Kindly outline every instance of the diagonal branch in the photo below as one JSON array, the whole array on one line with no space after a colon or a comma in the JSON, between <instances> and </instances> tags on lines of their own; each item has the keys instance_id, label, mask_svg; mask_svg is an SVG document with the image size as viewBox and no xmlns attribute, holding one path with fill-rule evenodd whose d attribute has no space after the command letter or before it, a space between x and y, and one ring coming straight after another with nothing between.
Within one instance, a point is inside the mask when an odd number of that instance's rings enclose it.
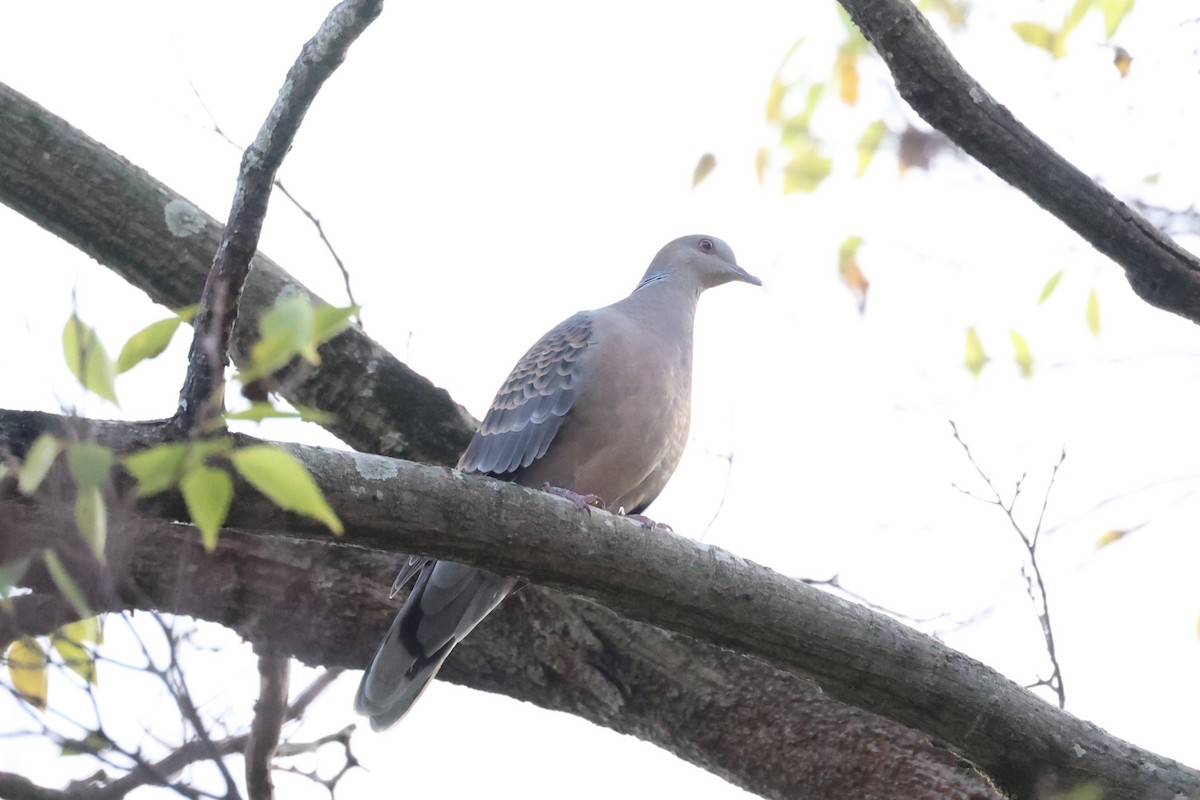
<instances>
[{"instance_id":1,"label":"diagonal branch","mask_svg":"<svg viewBox=\"0 0 1200 800\"><path fill-rule=\"evenodd\" d=\"M202 293L223 229L213 217L130 163L11 88L0 83L0 200L42 227L82 250L166 307L179 308L194 303ZM405 365L353 326L321 347L322 363L309 370L307 380L297 386L287 399L307 406L338 411L328 429L355 448L432 463L454 464L473 433L476 421L443 390ZM321 300L263 254L253 258L234 333L232 359L241 365L257 330L259 320L278 297L290 292Z\"/></svg>"},{"instance_id":2,"label":"diagonal branch","mask_svg":"<svg viewBox=\"0 0 1200 800\"><path fill-rule=\"evenodd\" d=\"M529 579L532 583L595 600L625 616L743 653L793 675L815 680L826 694L928 734L975 764L1005 790L1023 798L1052 787L1060 791L1097 780L1112 798L1167 798L1200 793L1200 774L1130 745L1052 706L983 665L891 619L822 592L722 550L602 512L583 514L572 503L513 484L464 476L452 470L358 454L289 445L288 449L308 466L347 528L339 544L393 553L418 552ZM227 521L230 528L259 535L329 541L318 524L290 517L243 490ZM140 504L134 521L186 519L178 498ZM132 428L112 422L92 429L100 442L119 447ZM44 510L19 508L10 502L4 511L17 531L34 524ZM66 421L37 414L44 426Z\"/></svg>"},{"instance_id":3,"label":"diagonal branch","mask_svg":"<svg viewBox=\"0 0 1200 800\"><path fill-rule=\"evenodd\" d=\"M1005 181L1022 191L1124 269L1133 290L1149 304L1200 323L1200 261L1140 215L1067 161L1018 120L965 71L911 0L838 0L889 67L900 94L920 116Z\"/></svg>"},{"instance_id":4,"label":"diagonal branch","mask_svg":"<svg viewBox=\"0 0 1200 800\"><path fill-rule=\"evenodd\" d=\"M344 59L349 47L382 10L382 0L345 0L332 10L315 36L305 44L254 142L244 152L229 219L214 257L201 299L201 308L194 322L194 338L174 424L180 434L193 430L197 424L219 417L223 410L223 382L224 368L243 290L258 243L276 175L316 94Z\"/></svg>"}]
</instances>

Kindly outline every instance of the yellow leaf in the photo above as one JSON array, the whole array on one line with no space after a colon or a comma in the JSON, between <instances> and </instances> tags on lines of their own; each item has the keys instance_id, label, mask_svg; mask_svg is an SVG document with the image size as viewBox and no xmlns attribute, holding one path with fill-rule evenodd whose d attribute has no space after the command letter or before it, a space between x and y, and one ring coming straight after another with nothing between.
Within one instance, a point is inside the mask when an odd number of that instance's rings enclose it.
<instances>
[{"instance_id":1,"label":"yellow leaf","mask_svg":"<svg viewBox=\"0 0 1200 800\"><path fill-rule=\"evenodd\" d=\"M755 157L755 174L760 187L765 185L765 172L769 162L769 153L766 147L760 147L757 151Z\"/></svg>"},{"instance_id":2,"label":"yellow leaf","mask_svg":"<svg viewBox=\"0 0 1200 800\"><path fill-rule=\"evenodd\" d=\"M849 288L857 300L860 313L864 313L869 283L857 261L857 252L863 241L861 236L854 235L846 238L839 247L838 269L840 277Z\"/></svg>"},{"instance_id":3,"label":"yellow leaf","mask_svg":"<svg viewBox=\"0 0 1200 800\"><path fill-rule=\"evenodd\" d=\"M1102 11L1105 23L1106 37L1111 38L1115 33L1125 18L1133 8L1135 0L1099 0L1099 5Z\"/></svg>"},{"instance_id":4,"label":"yellow leaf","mask_svg":"<svg viewBox=\"0 0 1200 800\"><path fill-rule=\"evenodd\" d=\"M1093 286L1089 294L1085 314L1088 327L1094 337L1099 337L1101 326L1100 314L1097 291Z\"/></svg>"},{"instance_id":5,"label":"yellow leaf","mask_svg":"<svg viewBox=\"0 0 1200 800\"><path fill-rule=\"evenodd\" d=\"M797 192L809 193L815 190L831 172L832 160L820 153L815 142L810 139L806 142L797 142L793 147L793 155L783 172L783 190L785 194Z\"/></svg>"},{"instance_id":6,"label":"yellow leaf","mask_svg":"<svg viewBox=\"0 0 1200 800\"><path fill-rule=\"evenodd\" d=\"M1032 46L1042 49L1055 56L1057 47L1057 34L1042 24L1029 21L1019 21L1012 23L1012 29L1021 40Z\"/></svg>"},{"instance_id":7,"label":"yellow leaf","mask_svg":"<svg viewBox=\"0 0 1200 800\"><path fill-rule=\"evenodd\" d=\"M97 683L96 668L94 655L77 639L72 638L66 634L65 629L61 629L51 635L51 644L63 660L64 665L76 673L88 683L93 685Z\"/></svg>"},{"instance_id":8,"label":"yellow leaf","mask_svg":"<svg viewBox=\"0 0 1200 800\"><path fill-rule=\"evenodd\" d=\"M64 636L76 642L90 642L98 644L103 643L103 628L99 616L91 616L67 624L61 628Z\"/></svg>"},{"instance_id":9,"label":"yellow leaf","mask_svg":"<svg viewBox=\"0 0 1200 800\"><path fill-rule=\"evenodd\" d=\"M974 327L968 327L966 334L964 365L973 377L977 378L989 359L983 349L981 341Z\"/></svg>"},{"instance_id":10,"label":"yellow leaf","mask_svg":"<svg viewBox=\"0 0 1200 800\"><path fill-rule=\"evenodd\" d=\"M342 524L326 501L315 481L300 461L282 449L269 445L256 445L233 451L230 457L235 468L242 477L281 508L309 516L323 523L336 534L341 534L343 530Z\"/></svg>"},{"instance_id":11,"label":"yellow leaf","mask_svg":"<svg viewBox=\"0 0 1200 800\"><path fill-rule=\"evenodd\" d=\"M45 710L47 704L48 688L48 674L46 653L36 639L29 637L23 637L12 642L8 649L7 656L8 668L14 689L21 695L24 700L40 710Z\"/></svg>"},{"instance_id":12,"label":"yellow leaf","mask_svg":"<svg viewBox=\"0 0 1200 800\"><path fill-rule=\"evenodd\" d=\"M767 123L773 125L779 122L781 118L782 103L787 91L786 86L777 75L771 80L765 105L765 118Z\"/></svg>"},{"instance_id":13,"label":"yellow leaf","mask_svg":"<svg viewBox=\"0 0 1200 800\"><path fill-rule=\"evenodd\" d=\"M839 51L834 70L838 82L839 96L846 105L854 106L858 100L859 78L856 55L844 45Z\"/></svg>"},{"instance_id":14,"label":"yellow leaf","mask_svg":"<svg viewBox=\"0 0 1200 800\"><path fill-rule=\"evenodd\" d=\"M857 145L858 157L858 163L856 175L860 177L865 174L866 169L881 145L887 132L887 128L883 120L877 120L869 125L860 138Z\"/></svg>"},{"instance_id":15,"label":"yellow leaf","mask_svg":"<svg viewBox=\"0 0 1200 800\"><path fill-rule=\"evenodd\" d=\"M225 470L206 466L199 466L185 474L180 483L180 489L192 520L200 530L205 549L210 552L215 550L220 529L226 518L234 493L233 481Z\"/></svg>"},{"instance_id":16,"label":"yellow leaf","mask_svg":"<svg viewBox=\"0 0 1200 800\"><path fill-rule=\"evenodd\" d=\"M1098 550L1119 540L1127 535L1128 531L1117 529L1112 529L1103 534L1096 542L1095 546Z\"/></svg>"},{"instance_id":17,"label":"yellow leaf","mask_svg":"<svg viewBox=\"0 0 1200 800\"><path fill-rule=\"evenodd\" d=\"M1030 349L1026 340L1022 334L1015 330L1010 330L1010 335L1014 349L1014 360L1020 369L1023 378L1027 378L1031 377L1033 370L1033 359Z\"/></svg>"},{"instance_id":18,"label":"yellow leaf","mask_svg":"<svg viewBox=\"0 0 1200 800\"><path fill-rule=\"evenodd\" d=\"M1077 27L1089 10L1096 5L1097 0L1077 0L1065 16L1061 31L1061 37L1064 39Z\"/></svg>"},{"instance_id":19,"label":"yellow leaf","mask_svg":"<svg viewBox=\"0 0 1200 800\"><path fill-rule=\"evenodd\" d=\"M124 344L117 360L116 369L118 373L124 373L142 361L156 357L165 351L182 322L180 317L176 316L155 322L136 333Z\"/></svg>"},{"instance_id":20,"label":"yellow leaf","mask_svg":"<svg viewBox=\"0 0 1200 800\"><path fill-rule=\"evenodd\" d=\"M1038 299L1037 304L1040 305L1045 302L1056 289L1064 273L1064 270L1060 270L1048 279Z\"/></svg>"},{"instance_id":21,"label":"yellow leaf","mask_svg":"<svg viewBox=\"0 0 1200 800\"><path fill-rule=\"evenodd\" d=\"M711 153L705 153L699 159L694 169L692 188L696 188L712 171L716 165L715 155Z\"/></svg>"},{"instance_id":22,"label":"yellow leaf","mask_svg":"<svg viewBox=\"0 0 1200 800\"><path fill-rule=\"evenodd\" d=\"M68 368L84 388L119 406L116 396L114 383L117 370L94 330L72 314L64 327L63 334L64 355Z\"/></svg>"},{"instance_id":23,"label":"yellow leaf","mask_svg":"<svg viewBox=\"0 0 1200 800\"><path fill-rule=\"evenodd\" d=\"M49 433L43 433L38 436L30 447L23 462L18 479L18 491L25 495L32 495L44 479L63 447L63 443Z\"/></svg>"},{"instance_id":24,"label":"yellow leaf","mask_svg":"<svg viewBox=\"0 0 1200 800\"><path fill-rule=\"evenodd\" d=\"M1118 71L1121 78L1127 77L1131 66L1132 57L1128 51L1122 47L1116 47L1114 50L1114 65Z\"/></svg>"}]
</instances>

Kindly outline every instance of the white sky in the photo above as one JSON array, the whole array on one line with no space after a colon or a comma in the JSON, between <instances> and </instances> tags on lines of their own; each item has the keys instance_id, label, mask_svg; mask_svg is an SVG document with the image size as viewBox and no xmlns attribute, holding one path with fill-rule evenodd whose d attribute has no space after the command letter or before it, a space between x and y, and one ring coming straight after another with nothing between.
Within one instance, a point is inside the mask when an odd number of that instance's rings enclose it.
<instances>
[{"instance_id":1,"label":"white sky","mask_svg":"<svg viewBox=\"0 0 1200 800\"><path fill-rule=\"evenodd\" d=\"M1064 444L1069 452L1051 498L1042 556L1071 711L1147 748L1200 766L1197 622L1196 409L1199 346L1194 325L1145 306L1114 267L1043 211L967 160L942 159L932 174L897 175L887 154L858 182L844 174L811 197L780 197L777 174L761 190L753 177L754 151L775 137L761 120L768 81L789 46L807 36L800 58L816 78L827 74L840 32L830 4L669 2L587 6L527 3L390 4L316 102L280 177L320 220L350 268L368 332L479 415L507 370L535 337L578 308L604 305L626 294L660 245L684 232L722 236L766 288L726 287L707 295L699 316L694 439L684 464L651 514L698 537L715 513L726 477L722 453L736 453L726 504L705 540L793 575L841 580L873 601L916 616L990 614L965 631L934 625L947 642L1027 684L1046 671L1044 653L1019 572L1020 548L999 511L961 496L951 485L980 486L948 430L952 418L999 487L1029 473L1022 518L1033 523L1050 470ZM222 219L226 216L240 153L217 136L189 81L227 134L243 144L253 137L297 51L327 12L327 2L146 2L11 4L0 37L0 77ZM955 50L988 90L1075 163L1117 191L1182 208L1194 202L1199 169L1195 154L1197 66L1189 3L1141 3L1117 39L1136 56L1130 78L1118 80L1096 20L1072 39L1071 58L1055 65L1006 31L1018 8L1055 22L1063 3L983 2ZM649 746L569 717L439 682L401 725L383 735L359 732L354 750L364 764L340 789L351 794L490 785L493 796L740 796L742 792ZM122 411L80 396L61 364L60 332L75 290L81 314L112 348L165 312L72 249L0 207L0 231L11 279L31 288L0 294L0 405L147 419L172 413L186 346L118 381ZM340 276L300 213L277 196L261 247L326 299L340 301ZM244 650L224 666L195 671L200 693L245 715L258 683ZM862 109L817 117L842 157L888 96L883 74L864 75ZM860 260L873 285L863 317L836 278L837 244L850 233L866 237ZM298 738L312 738L350 723L355 673L330 691ZM963 331L974 324L993 360L977 382L961 368ZM34 776L49 780L64 768L39 751L3 747L0 770L44 760ZM1008 361L1010 327L1027 336L1038 364L1026 381ZM1094 340L1082 319L1091 286L1099 291L1104 331ZM1097 553L1092 544L1106 530L1147 523L1136 535ZM719 167L697 191L689 190L693 164L711 150ZM1046 305L1034 305L1045 279L1063 267L1067 275ZM265 435L328 443L319 432L272 428Z\"/></svg>"}]
</instances>

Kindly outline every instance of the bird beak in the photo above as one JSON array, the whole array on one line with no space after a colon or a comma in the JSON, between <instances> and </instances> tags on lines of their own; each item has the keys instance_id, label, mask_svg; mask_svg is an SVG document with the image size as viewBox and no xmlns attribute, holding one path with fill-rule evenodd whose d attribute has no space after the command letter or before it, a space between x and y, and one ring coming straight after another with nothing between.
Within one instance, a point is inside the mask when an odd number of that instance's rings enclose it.
<instances>
[{"instance_id":1,"label":"bird beak","mask_svg":"<svg viewBox=\"0 0 1200 800\"><path fill-rule=\"evenodd\" d=\"M757 286L762 286L762 281L758 278L750 274L736 264L732 266L737 279Z\"/></svg>"}]
</instances>

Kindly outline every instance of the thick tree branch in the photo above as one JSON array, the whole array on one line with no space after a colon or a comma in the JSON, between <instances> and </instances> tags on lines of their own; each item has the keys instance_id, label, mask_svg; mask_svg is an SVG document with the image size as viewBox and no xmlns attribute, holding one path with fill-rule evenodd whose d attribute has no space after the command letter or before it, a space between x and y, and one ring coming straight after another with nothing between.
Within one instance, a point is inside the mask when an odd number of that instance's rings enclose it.
<instances>
[{"instance_id":1,"label":"thick tree branch","mask_svg":"<svg viewBox=\"0 0 1200 800\"><path fill-rule=\"evenodd\" d=\"M223 381L225 364L243 290L258 243L276 175L311 104L326 81L343 61L349 47L380 13L383 0L345 0L332 10L315 36L305 44L254 142L244 152L231 210L201 296L201 308L194 321L194 338L174 424L180 433L190 432L199 422L218 417L223 411Z\"/></svg>"},{"instance_id":2,"label":"thick tree branch","mask_svg":"<svg viewBox=\"0 0 1200 800\"><path fill-rule=\"evenodd\" d=\"M222 226L186 199L11 88L0 84L0 200L47 230L79 248L167 307L178 308L195 303L200 297L221 236ZM294 387L289 399L312 407L337 411L329 430L356 448L431 463L454 465L473 433L475 421L443 390L402 363L359 330L352 327L321 348L322 364L310 370L307 379ZM261 253L253 259L234 334L233 360L241 365L257 332L258 320L280 295L295 291L320 300Z\"/></svg>"},{"instance_id":3,"label":"thick tree branch","mask_svg":"<svg viewBox=\"0 0 1200 800\"><path fill-rule=\"evenodd\" d=\"M1058 154L1017 119L965 71L911 0L839 0L890 69L900 94L920 116L1005 181L1019 189L1123 268L1134 291L1150 304L1200 323L1200 261Z\"/></svg>"},{"instance_id":4,"label":"thick tree branch","mask_svg":"<svg viewBox=\"0 0 1200 800\"><path fill-rule=\"evenodd\" d=\"M364 455L288 445L310 468L347 527L341 544L393 552L419 552L480 566L595 600L625 616L748 654L795 676L814 678L827 694L933 736L986 772L998 785L1019 797L1033 797L1092 781L1101 782L1110 798L1163 798L1200 793L1200 774L1116 739L1050 705L990 669L886 617L817 590L721 550L601 512L583 513L571 503L512 484L464 476L456 471ZM302 536L329 541L317 525L292 518L242 491L228 521L231 528L273 536ZM94 430L101 442L120 447L144 429L105 424ZM138 514L169 520L184 519L177 499L139 506ZM5 515L25 520L16 530L32 525L44 511L9 506ZM31 414L0 416L0 434L7 419L30 419ZM61 424L57 418L39 415L43 426Z\"/></svg>"}]
</instances>

